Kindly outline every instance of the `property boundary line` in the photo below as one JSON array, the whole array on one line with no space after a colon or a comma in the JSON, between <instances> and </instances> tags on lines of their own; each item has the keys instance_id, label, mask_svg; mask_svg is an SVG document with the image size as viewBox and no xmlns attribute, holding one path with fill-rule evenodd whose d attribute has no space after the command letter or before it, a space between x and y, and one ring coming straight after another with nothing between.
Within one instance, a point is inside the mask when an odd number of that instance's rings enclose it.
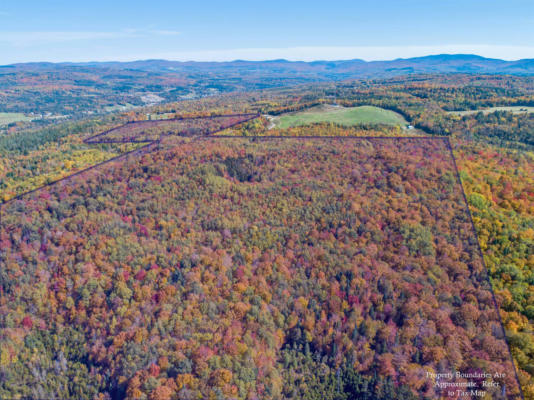
<instances>
[{"instance_id":1,"label":"property boundary line","mask_svg":"<svg viewBox=\"0 0 534 400\"><path fill-rule=\"evenodd\" d=\"M214 129L205 133L205 135L212 135L217 132L224 130L249 121L260 116L260 114L250 113L244 114L228 114L209 116L202 116L167 119L151 120L135 121L131 121L117 127L112 128L83 140L83 144L123 144L130 143L145 144L139 148L120 154L109 159L93 165L84 169L78 171L70 175L60 178L26 192L17 195L6 201L0 202L0 230L1 226L3 207L23 198L24 196L32 194L51 186L68 180L81 174L106 164L120 159L136 153L146 151L151 145L161 143L162 138L174 134L171 132L161 135L158 139L150 140L137 140L133 139L109 140L94 141L93 139L100 137L117 129L130 125L149 122L155 125L160 122L190 120L204 119L209 120L221 117L246 117L246 119L240 121L232 124L226 127Z\"/></svg>"},{"instance_id":2,"label":"property boundary line","mask_svg":"<svg viewBox=\"0 0 534 400\"><path fill-rule=\"evenodd\" d=\"M247 114L227 114L212 116L201 116L153 120L131 121L124 124L107 130L83 140L83 144L124 144L128 143L145 144L144 146L116 156L76 172L70 175L58 179L23 193L19 194L8 200L0 203L0 223L2 207L33 193L74 177L88 171L110 162L116 161L121 158L145 149L155 143L160 143L162 138L172 136L172 132L164 134L159 139L149 140L122 139L94 140L116 130L129 125L144 123L156 123L161 122L206 119L214 119L220 117L249 117L246 119L232 124L226 127L212 130L207 132L202 136L186 136L174 135L178 137L188 137L198 139L217 138L215 139L235 138L259 140L278 139L328 139L332 140L353 139L440 139L448 138L445 136L357 136L353 135L347 136L283 136L279 135L267 136L218 135L213 134L246 122L261 116L260 114L249 113Z\"/></svg>"},{"instance_id":3,"label":"property boundary line","mask_svg":"<svg viewBox=\"0 0 534 400\"><path fill-rule=\"evenodd\" d=\"M498 315L498 319L500 323L504 340L507 346L510 357L513 367L520 394L522 400L525 400L523 390L519 378L515 361L513 357L510 344L508 340L496 298L494 289L489 270L484 259L484 255L480 243L478 235L471 212L465 191L461 179L455 156L449 138L447 138L446 143L451 156L455 171L457 181L460 186L464 202L473 232L475 236L477 249L485 272L492 296L493 302Z\"/></svg>"},{"instance_id":4,"label":"property boundary line","mask_svg":"<svg viewBox=\"0 0 534 400\"><path fill-rule=\"evenodd\" d=\"M214 133L222 130L231 128L231 127L248 121L252 119L260 117L260 114L254 113L244 113L242 114L227 114L207 116L183 117L179 118L163 119L152 120L130 121L116 127L111 128L107 130L83 140L83 143L87 144L108 143L115 143L117 142L97 141L93 140L103 136L104 136L114 131L127 126L132 125L138 125L142 124L151 125L156 125L162 122L175 122L191 120L195 120L202 119L209 120L222 117L246 117L246 119L230 126L207 133L208 134Z\"/></svg>"},{"instance_id":5,"label":"property boundary line","mask_svg":"<svg viewBox=\"0 0 534 400\"><path fill-rule=\"evenodd\" d=\"M66 181L83 173L91 170L110 162L116 161L122 158L133 154L137 152L141 152L146 149L151 145L158 143L157 141L151 141L143 146L133 150L120 154L109 159L93 165L89 167L76 172L72 174L58 179L38 187L26 192L20 194L0 204L0 208L11 203L21 199L23 197L34 193L44 189L50 186Z\"/></svg>"},{"instance_id":6,"label":"property boundary line","mask_svg":"<svg viewBox=\"0 0 534 400\"><path fill-rule=\"evenodd\" d=\"M436 136L438 135L430 136L359 136L355 135L343 136L322 136L318 135L312 136L282 136L278 135L268 136L251 136L229 135L211 135L210 137L204 136L193 137L196 139L236 138L257 140L276 139L327 139L331 140L354 139L382 139L386 140L397 139L402 139L406 140L410 139L439 140L446 140L448 136Z\"/></svg>"},{"instance_id":7,"label":"property boundary line","mask_svg":"<svg viewBox=\"0 0 534 400\"><path fill-rule=\"evenodd\" d=\"M351 139L364 140L441 140L449 151L454 170L472 230L475 237L477 250L483 266L489 286L498 320L501 326L503 338L507 346L509 355L511 360L521 399L525 400L517 369L506 333L496 298L488 267L485 262L478 235L463 186L456 159L448 136L332 136L262 136L216 135L212 134L259 117L259 114L234 114L205 117L197 117L141 121L133 121L111 129L84 140L83 142L87 144L112 143L146 143L144 146L122 154L77 172L73 174L16 196L0 205L0 229L2 220L2 207L21 199L25 196L35 193L48 187L68 180L81 174L108 163L124 158L137 152L141 153L153 145L160 145L162 138L174 135L171 133L163 134L157 140L116 142L104 141L88 141L122 127L132 124L143 122L178 121L192 119L212 119L218 117L251 117L226 127L209 132L202 136L175 136L185 138L192 138L196 140L217 139L251 139L255 141L260 141L274 139L316 139L339 140Z\"/></svg>"}]
</instances>

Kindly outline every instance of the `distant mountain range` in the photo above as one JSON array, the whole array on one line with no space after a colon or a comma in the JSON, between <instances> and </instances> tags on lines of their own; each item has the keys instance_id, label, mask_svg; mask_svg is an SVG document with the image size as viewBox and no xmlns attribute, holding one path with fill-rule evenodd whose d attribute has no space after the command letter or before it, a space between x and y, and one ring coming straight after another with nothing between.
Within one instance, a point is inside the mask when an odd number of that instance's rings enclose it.
<instances>
[{"instance_id":1,"label":"distant mountain range","mask_svg":"<svg viewBox=\"0 0 534 400\"><path fill-rule=\"evenodd\" d=\"M171 73L198 74L207 73L236 75L265 75L271 78L275 76L308 80L335 80L355 78L365 78L386 77L410 74L450 73L497 74L528 75L534 75L534 59L525 59L514 61L487 58L475 55L465 54L457 54L453 55L443 54L412 58L398 59L387 61L372 61L368 62L360 59L335 61L315 61L311 62L282 60L254 61L239 60L227 62L198 62L190 61L186 62L162 60L145 60L129 62L98 62L76 63L37 63L17 64L1 67L36 71L74 67L83 68L100 68L126 70L134 70L161 73Z\"/></svg>"},{"instance_id":2,"label":"distant mountain range","mask_svg":"<svg viewBox=\"0 0 534 400\"><path fill-rule=\"evenodd\" d=\"M148 105L158 102L170 102L232 92L242 92L324 82L360 79L380 79L417 74L459 73L468 74L504 74L534 76L534 59L511 61L486 58L474 55L435 55L424 57L368 62L361 60L297 62L284 60L213 62L184 62L161 60L149 60L125 62L49 63L29 63L0 66L0 112L17 112L60 115L80 115L84 112L104 112L125 107Z\"/></svg>"},{"instance_id":3,"label":"distant mountain range","mask_svg":"<svg viewBox=\"0 0 534 400\"><path fill-rule=\"evenodd\" d=\"M315 61L311 62L279 60L259 61L250 61L238 60L230 62L181 62L158 60L137 61L129 63L109 63L108 66L119 67L126 67L136 69L161 71L166 69L175 71L195 69L202 70L225 69L276 70L282 73L294 72L296 73L324 75L328 76L335 75L351 77L368 77L388 75L427 73L479 73L502 74L534 74L534 59L526 59L515 61L508 61L497 59L492 59L474 55L436 55L414 58L367 62L361 59L332 61ZM93 67L99 64L93 62Z\"/></svg>"}]
</instances>

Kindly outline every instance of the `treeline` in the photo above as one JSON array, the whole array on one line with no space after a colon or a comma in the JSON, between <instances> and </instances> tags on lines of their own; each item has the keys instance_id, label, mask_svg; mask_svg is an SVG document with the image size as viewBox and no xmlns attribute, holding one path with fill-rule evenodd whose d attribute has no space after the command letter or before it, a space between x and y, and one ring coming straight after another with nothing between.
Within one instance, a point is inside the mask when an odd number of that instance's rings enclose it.
<instances>
[{"instance_id":1,"label":"treeline","mask_svg":"<svg viewBox=\"0 0 534 400\"><path fill-rule=\"evenodd\" d=\"M27 155L31 152L38 149L43 146L51 143L56 144L60 144L64 138L70 135L83 136L98 132L113 123L113 121L90 120L88 121L69 123L64 123L47 127L43 129L36 129L27 130L13 134L0 136L0 156L4 158L9 154L10 156L22 154Z\"/></svg>"}]
</instances>

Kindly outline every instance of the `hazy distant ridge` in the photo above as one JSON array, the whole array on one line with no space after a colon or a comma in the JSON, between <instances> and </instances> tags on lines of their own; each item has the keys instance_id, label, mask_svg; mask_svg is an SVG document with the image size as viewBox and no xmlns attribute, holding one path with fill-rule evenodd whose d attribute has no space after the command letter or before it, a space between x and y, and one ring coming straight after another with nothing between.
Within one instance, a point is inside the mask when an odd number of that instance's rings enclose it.
<instances>
[{"instance_id":1,"label":"hazy distant ridge","mask_svg":"<svg viewBox=\"0 0 534 400\"><path fill-rule=\"evenodd\" d=\"M318 79L347 78L360 78L378 77L417 73L479 73L525 75L534 75L534 59L525 59L513 61L485 58L480 56L459 54L453 55L443 54L412 58L383 61L372 61L368 62L361 59L332 61L314 61L310 62L279 60L254 61L238 60L227 62L209 62L154 60L142 60L130 62L98 62L76 63L34 63L18 64L2 67L7 68L38 70L71 67L125 69L159 72L199 72L210 71L221 72L225 71L266 73L270 75L286 74L307 75L314 76Z\"/></svg>"}]
</instances>

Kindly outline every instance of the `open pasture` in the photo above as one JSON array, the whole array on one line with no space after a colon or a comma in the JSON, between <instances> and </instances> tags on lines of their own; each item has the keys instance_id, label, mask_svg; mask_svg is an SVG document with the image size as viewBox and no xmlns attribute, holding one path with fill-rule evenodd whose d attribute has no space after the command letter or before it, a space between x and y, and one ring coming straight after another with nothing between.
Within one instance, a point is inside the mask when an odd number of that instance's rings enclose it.
<instances>
[{"instance_id":1,"label":"open pasture","mask_svg":"<svg viewBox=\"0 0 534 400\"><path fill-rule=\"evenodd\" d=\"M380 124L402 126L409 125L403 116L393 111L373 106L344 107L328 105L322 105L298 112L285 114L280 116L272 117L272 127L283 129L301 125L305 125L322 122L330 122L342 125L349 126L365 124Z\"/></svg>"}]
</instances>

